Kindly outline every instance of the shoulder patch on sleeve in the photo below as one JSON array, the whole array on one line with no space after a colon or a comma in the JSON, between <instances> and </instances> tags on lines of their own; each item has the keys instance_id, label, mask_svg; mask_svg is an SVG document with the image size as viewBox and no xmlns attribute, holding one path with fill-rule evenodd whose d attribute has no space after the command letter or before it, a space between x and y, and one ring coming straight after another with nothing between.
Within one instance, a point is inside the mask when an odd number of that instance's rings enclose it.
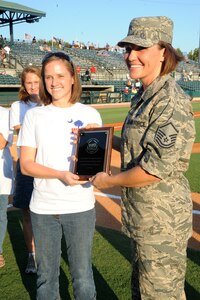
<instances>
[{"instance_id":1,"label":"shoulder patch on sleeve","mask_svg":"<svg viewBox=\"0 0 200 300\"><path fill-rule=\"evenodd\" d=\"M178 131L171 122L164 125L158 127L157 131L156 131L154 139L155 141L160 147L165 148L171 148L175 144Z\"/></svg>"}]
</instances>

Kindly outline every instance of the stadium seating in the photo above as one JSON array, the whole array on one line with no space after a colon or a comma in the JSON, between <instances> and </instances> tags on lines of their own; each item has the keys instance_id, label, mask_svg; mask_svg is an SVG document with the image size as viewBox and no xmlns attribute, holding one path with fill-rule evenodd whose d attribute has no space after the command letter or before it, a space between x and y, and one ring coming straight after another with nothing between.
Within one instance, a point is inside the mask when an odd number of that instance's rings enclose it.
<instances>
[{"instance_id":1,"label":"stadium seating","mask_svg":"<svg viewBox=\"0 0 200 300\"><path fill-rule=\"evenodd\" d=\"M88 104L94 103L121 102L129 102L133 95L129 94L127 95L123 93L127 80L127 75L128 71L122 53L92 49L68 48L66 47L62 50L69 55L76 66L80 66L80 76L81 82L84 87L84 90L80 102ZM12 56L12 64L11 68L15 68L16 75L10 76L7 71L3 70L0 74L0 87L8 86L19 86L20 83L19 76L23 68L29 65L41 66L42 59L47 52L42 50L45 49L38 43L34 44L25 42L17 42L12 45L11 58ZM173 74L178 83L187 93L193 97L200 97L200 83L199 79L200 69L194 64L182 62L177 66L177 72ZM198 80L189 81L183 81L183 71L192 70ZM91 74L91 79L88 83L84 80L85 70L91 67L95 65L96 73ZM114 92L106 91L95 91L98 89L97 85L102 86L114 86ZM52 48L51 51L61 51L56 48ZM5 94L1 101L6 101ZM96 86L92 91L92 85ZM10 104L10 98L8 100Z\"/></svg>"},{"instance_id":2,"label":"stadium seating","mask_svg":"<svg viewBox=\"0 0 200 300\"><path fill-rule=\"evenodd\" d=\"M77 67L79 64L83 70L94 65L99 69L104 69L108 71L112 72L116 70L123 70L123 72L127 72L127 68L124 61L123 57L121 53L109 52L107 56L101 55L97 55L97 50L92 50L73 48L64 48L64 52L68 53ZM31 63L40 67L43 56L46 54L46 51L42 51L37 44L21 43L15 43L12 47L12 54L15 55L16 59L21 63L23 67Z\"/></svg>"},{"instance_id":3,"label":"stadium seating","mask_svg":"<svg viewBox=\"0 0 200 300\"><path fill-rule=\"evenodd\" d=\"M10 75L6 74L0 74L0 85L19 85L20 82L18 77L14 77Z\"/></svg>"},{"instance_id":4,"label":"stadium seating","mask_svg":"<svg viewBox=\"0 0 200 300\"><path fill-rule=\"evenodd\" d=\"M195 91L200 91L200 81L177 81L178 83L183 89Z\"/></svg>"},{"instance_id":5,"label":"stadium seating","mask_svg":"<svg viewBox=\"0 0 200 300\"><path fill-rule=\"evenodd\" d=\"M182 88L186 93L192 97L200 97L200 81L182 81L180 80L176 82L182 87Z\"/></svg>"}]
</instances>

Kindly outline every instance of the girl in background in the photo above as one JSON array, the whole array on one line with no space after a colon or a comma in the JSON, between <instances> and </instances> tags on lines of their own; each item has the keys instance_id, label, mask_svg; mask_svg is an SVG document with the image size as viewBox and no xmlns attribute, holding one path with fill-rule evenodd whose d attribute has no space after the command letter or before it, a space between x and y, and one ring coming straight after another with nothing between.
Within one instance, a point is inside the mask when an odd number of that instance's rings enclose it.
<instances>
[{"instance_id":1,"label":"girl in background","mask_svg":"<svg viewBox=\"0 0 200 300\"><path fill-rule=\"evenodd\" d=\"M13 198L13 206L22 209L23 217L23 229L24 237L26 245L28 252L28 260L27 265L25 271L26 274L32 274L36 273L35 256L35 249L30 216L29 205L33 188L33 178L29 176L22 175L19 162L20 152L18 147L18 160L16 165L15 188ZM21 86L19 92L19 99L21 100L12 103L10 113L10 125L12 130L16 130L15 131L18 137L18 135L25 116L26 112L36 106L40 105L39 94L39 87L41 76L41 72L39 68L34 66L27 66L23 71L21 75Z\"/></svg>"}]
</instances>

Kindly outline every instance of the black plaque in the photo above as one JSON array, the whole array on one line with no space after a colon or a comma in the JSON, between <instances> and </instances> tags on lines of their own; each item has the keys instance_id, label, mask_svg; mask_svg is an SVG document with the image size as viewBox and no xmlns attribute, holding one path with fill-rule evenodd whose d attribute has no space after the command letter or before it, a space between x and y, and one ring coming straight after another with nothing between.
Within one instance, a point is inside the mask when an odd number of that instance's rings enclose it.
<instances>
[{"instance_id":1,"label":"black plaque","mask_svg":"<svg viewBox=\"0 0 200 300\"><path fill-rule=\"evenodd\" d=\"M99 172L104 172L109 173L110 169L110 165L112 148L112 141L114 129L113 127L95 127L97 128L83 129L79 129L77 143L76 156L77 160L75 163L74 173L80 176L80 180L87 180L94 175Z\"/></svg>"}]
</instances>

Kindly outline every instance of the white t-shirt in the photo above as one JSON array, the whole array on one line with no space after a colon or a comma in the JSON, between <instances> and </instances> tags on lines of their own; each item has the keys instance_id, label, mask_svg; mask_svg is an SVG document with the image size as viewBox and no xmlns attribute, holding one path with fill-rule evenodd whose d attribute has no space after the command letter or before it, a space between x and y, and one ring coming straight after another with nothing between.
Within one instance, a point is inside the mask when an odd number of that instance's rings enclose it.
<instances>
[{"instance_id":1,"label":"white t-shirt","mask_svg":"<svg viewBox=\"0 0 200 300\"><path fill-rule=\"evenodd\" d=\"M10 129L13 130L15 126L20 125L20 127L23 123L24 118L25 114L28 110L33 108L38 105L36 102L28 101L29 102L20 101L16 101L12 103L10 110ZM18 139L17 141L17 149L18 159L20 155L20 150L18 146Z\"/></svg>"},{"instance_id":2,"label":"white t-shirt","mask_svg":"<svg viewBox=\"0 0 200 300\"><path fill-rule=\"evenodd\" d=\"M30 109L38 105L37 104L36 102L27 101L29 102L20 101L16 101L12 103L10 110L10 128L13 129L14 129L14 127L18 125L22 125L24 118L26 112Z\"/></svg>"},{"instance_id":3,"label":"white t-shirt","mask_svg":"<svg viewBox=\"0 0 200 300\"><path fill-rule=\"evenodd\" d=\"M6 52L7 55L8 53L8 56L11 50L9 46L5 46L4 49Z\"/></svg>"},{"instance_id":4,"label":"white t-shirt","mask_svg":"<svg viewBox=\"0 0 200 300\"><path fill-rule=\"evenodd\" d=\"M73 140L72 128L83 127L90 123L96 123L102 126L102 121L99 113L93 108L79 103L77 103L72 106L67 108L60 108L51 104L47 106L33 108L26 113L20 133L19 145L37 148L36 161L37 162L42 165L59 170L73 170L73 162L71 157L75 152L75 147ZM39 214L61 214L82 212L93 208L95 199L94 200L93 187L89 182L84 185L78 185L71 187L57 179L48 179L34 178L34 188L30 204L30 210Z\"/></svg>"},{"instance_id":5,"label":"white t-shirt","mask_svg":"<svg viewBox=\"0 0 200 300\"><path fill-rule=\"evenodd\" d=\"M0 194L4 194L7 195L12 194L13 184L13 168L12 159L9 148L12 143L12 137L13 137L12 133L9 128L9 110L5 108L1 107L0 108L0 132L3 136L8 142L7 146L4 149L0 150Z\"/></svg>"}]
</instances>

